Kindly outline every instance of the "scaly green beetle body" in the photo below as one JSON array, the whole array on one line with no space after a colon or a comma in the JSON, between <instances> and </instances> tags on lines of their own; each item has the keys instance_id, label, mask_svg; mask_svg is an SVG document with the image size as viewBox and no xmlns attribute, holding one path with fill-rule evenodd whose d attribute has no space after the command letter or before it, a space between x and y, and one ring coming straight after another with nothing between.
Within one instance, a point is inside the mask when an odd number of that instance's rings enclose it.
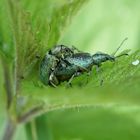
<instances>
[{"instance_id":1,"label":"scaly green beetle body","mask_svg":"<svg viewBox=\"0 0 140 140\"><path fill-rule=\"evenodd\" d=\"M97 53L93 55L92 55L89 53L77 53L73 55L69 57L69 56L65 58L65 62L63 62L61 61L57 66L54 72L55 77L57 78L59 82L65 81L69 81L71 78L72 76L73 78L80 75L85 72L89 72L91 71L93 66L95 66L99 67L103 62L108 61L115 61L115 57L109 55L104 53ZM66 62L67 62L69 63L67 64L62 64Z\"/></svg>"}]
</instances>

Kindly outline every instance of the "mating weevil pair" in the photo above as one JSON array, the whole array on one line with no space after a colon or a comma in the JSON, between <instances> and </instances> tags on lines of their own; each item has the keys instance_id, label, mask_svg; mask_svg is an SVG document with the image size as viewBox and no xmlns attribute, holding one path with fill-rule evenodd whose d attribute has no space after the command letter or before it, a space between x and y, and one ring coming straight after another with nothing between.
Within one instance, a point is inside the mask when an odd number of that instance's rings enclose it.
<instances>
[{"instance_id":1,"label":"mating weevil pair","mask_svg":"<svg viewBox=\"0 0 140 140\"><path fill-rule=\"evenodd\" d=\"M65 60L66 57L70 57L74 55L75 53L79 52L75 47L69 48L66 46L62 45L58 45L56 46L52 49L47 52L45 56L41 62L40 67L40 78L42 82L46 85L51 85L55 87L59 84L59 82L56 75L55 76L56 72L56 69L60 63L63 68L66 67L66 66L68 62L67 62ZM66 63L64 63L64 61L66 62Z\"/></svg>"},{"instance_id":2,"label":"mating weevil pair","mask_svg":"<svg viewBox=\"0 0 140 140\"><path fill-rule=\"evenodd\" d=\"M46 85L50 85L55 87L64 81L68 81L68 84L71 84L72 79L84 73L84 72L88 72L89 73L92 69L93 66L97 66L97 68L99 68L103 62L110 61L115 61L116 58L125 55L129 55L127 54L123 54L115 57L116 52L117 52L127 38L125 39L124 39L118 48L113 55L111 55L104 53L96 53L92 55L89 53L82 52L73 47L72 48L66 47L68 46L60 45L56 46L49 51L47 53L41 62L40 67L40 78L42 82Z\"/></svg>"}]
</instances>

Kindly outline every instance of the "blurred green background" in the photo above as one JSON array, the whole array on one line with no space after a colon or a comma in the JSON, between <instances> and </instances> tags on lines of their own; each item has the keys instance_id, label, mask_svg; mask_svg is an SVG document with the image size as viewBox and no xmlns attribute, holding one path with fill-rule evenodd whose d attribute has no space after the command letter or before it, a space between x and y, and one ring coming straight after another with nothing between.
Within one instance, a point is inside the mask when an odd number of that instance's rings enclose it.
<instances>
[{"instance_id":1,"label":"blurred green background","mask_svg":"<svg viewBox=\"0 0 140 140\"><path fill-rule=\"evenodd\" d=\"M79 49L84 51L94 53L97 51L101 51L105 52L110 53L114 52L124 38L128 36L128 41L124 44L120 51L127 49L131 49L133 53L137 49L139 49L140 43L139 37L140 35L140 13L139 15L140 1L138 0L115 0L117 1L111 0L106 1L100 0L89 0L83 5L64 30L62 30L61 36L57 44L64 44L69 46L73 45ZM140 134L139 132L140 128L140 109L138 106L112 107L108 107L104 108L99 106L95 107L89 107L69 109L63 109L56 111L50 112L44 115L37 120L40 127L40 134L42 131L42 138L34 138L34 140L99 140L116 140L121 139L132 140L140 140ZM50 17L54 7L58 7L64 4L67 0L54 0L56 1L46 0L37 1L31 0L23 0L22 3L25 10L31 13L33 26L35 25L35 21L39 16L44 22L49 15ZM0 139L1 139L5 126L6 121L5 100L5 95L2 94L3 90L2 70L2 66L0 64ZM10 37L11 26L8 19L5 15L7 9L3 5L4 0L0 2L1 11L0 15L1 25L0 25L4 35L4 39L10 40L11 36ZM15 135L14 140L27 140L28 138L25 127L21 124L18 128ZM42 124L40 120L44 120L45 124ZM46 131L46 135L44 135L43 131Z\"/></svg>"},{"instance_id":2,"label":"blurred green background","mask_svg":"<svg viewBox=\"0 0 140 140\"><path fill-rule=\"evenodd\" d=\"M128 37L128 42L122 48L122 50L126 49L130 49L139 48L139 39L140 31L139 27L140 21L140 15L138 11L140 6L140 2L137 0L133 1L127 0L120 0L116 1L110 0L106 1L98 0L91 0L83 7L75 18L73 18L71 23L70 25L65 31L61 39L60 38L60 43L68 44L68 45L72 44L81 49L81 48L89 52L93 53L100 50L106 52L111 52L110 53L116 49L121 41L126 37Z\"/></svg>"}]
</instances>

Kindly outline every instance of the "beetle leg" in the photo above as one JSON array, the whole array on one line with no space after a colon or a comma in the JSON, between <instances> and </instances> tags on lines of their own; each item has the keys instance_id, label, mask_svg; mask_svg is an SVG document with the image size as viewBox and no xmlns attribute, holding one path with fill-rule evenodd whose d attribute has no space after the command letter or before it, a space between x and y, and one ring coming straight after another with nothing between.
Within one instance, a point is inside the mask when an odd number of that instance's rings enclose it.
<instances>
[{"instance_id":1,"label":"beetle leg","mask_svg":"<svg viewBox=\"0 0 140 140\"><path fill-rule=\"evenodd\" d=\"M54 81L49 81L52 86L56 88L57 86L52 82Z\"/></svg>"},{"instance_id":2,"label":"beetle leg","mask_svg":"<svg viewBox=\"0 0 140 140\"><path fill-rule=\"evenodd\" d=\"M91 75L91 70L87 72L87 79L86 84L87 84L89 80L89 76Z\"/></svg>"},{"instance_id":3,"label":"beetle leg","mask_svg":"<svg viewBox=\"0 0 140 140\"><path fill-rule=\"evenodd\" d=\"M69 80L67 84L69 87L69 85L72 86L71 83L73 79L75 76L75 74L73 74Z\"/></svg>"},{"instance_id":4,"label":"beetle leg","mask_svg":"<svg viewBox=\"0 0 140 140\"><path fill-rule=\"evenodd\" d=\"M72 87L72 84L71 83L73 79L75 76L75 74L73 74L69 80L67 84L68 88L69 86Z\"/></svg>"},{"instance_id":5,"label":"beetle leg","mask_svg":"<svg viewBox=\"0 0 140 140\"><path fill-rule=\"evenodd\" d=\"M58 87L57 86L59 83L58 79L56 77L53 72L50 74L49 80L50 84L54 87Z\"/></svg>"},{"instance_id":6,"label":"beetle leg","mask_svg":"<svg viewBox=\"0 0 140 140\"><path fill-rule=\"evenodd\" d=\"M97 75L99 80L100 78L100 86L104 85L103 84L103 79L99 74L98 76L99 71L101 71L100 67L98 66L97 64L96 69Z\"/></svg>"},{"instance_id":7,"label":"beetle leg","mask_svg":"<svg viewBox=\"0 0 140 140\"><path fill-rule=\"evenodd\" d=\"M79 72L75 72L71 77L68 82L67 84L68 86L72 86L72 84L71 83L74 78L75 77L81 75L81 73Z\"/></svg>"}]
</instances>

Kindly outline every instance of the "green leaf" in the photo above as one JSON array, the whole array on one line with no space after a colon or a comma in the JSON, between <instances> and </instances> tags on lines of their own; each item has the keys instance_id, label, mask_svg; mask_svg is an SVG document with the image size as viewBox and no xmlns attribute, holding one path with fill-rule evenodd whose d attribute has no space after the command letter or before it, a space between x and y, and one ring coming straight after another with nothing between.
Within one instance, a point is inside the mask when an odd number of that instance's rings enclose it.
<instances>
[{"instance_id":1,"label":"green leaf","mask_svg":"<svg viewBox=\"0 0 140 140\"><path fill-rule=\"evenodd\" d=\"M139 55L140 51L137 51L129 56L125 56L120 58L114 63L108 62L102 66L102 71L97 76L94 72L88 80L88 82L86 85L86 81L87 76L86 74L80 77L78 77L72 82L73 86L72 88L65 88L66 83L61 85L56 88L38 86L31 82L24 81L22 88L22 94L18 98L18 102L17 106L19 117L19 122L23 122L50 111L60 110L64 110L70 108L78 108L78 109L86 107L91 107L95 108L99 106L102 108L110 106L139 106L139 84L140 69L139 65L137 66L132 65L132 62L140 58ZM99 76L103 78L104 82L102 87L99 85L100 81Z\"/></svg>"},{"instance_id":2,"label":"green leaf","mask_svg":"<svg viewBox=\"0 0 140 140\"><path fill-rule=\"evenodd\" d=\"M30 122L26 124L26 131L28 136L28 140L32 140L30 139L36 140L40 140L38 139L44 140L48 139L48 140L52 139L53 136L51 132L50 131L49 127L49 123L48 123L46 115L43 115L39 117L34 120L33 120ZM44 129L39 129L42 128Z\"/></svg>"},{"instance_id":3,"label":"green leaf","mask_svg":"<svg viewBox=\"0 0 140 140\"><path fill-rule=\"evenodd\" d=\"M54 139L61 140L71 140L75 139L82 140L89 140L94 139L99 140L103 139L107 140L110 139L116 140L120 139L121 140L128 139L131 137L133 137L138 140L140 136L139 131L139 114L140 108L137 106L123 106L125 107L119 106L111 106L109 107L103 107L105 108L99 107L94 108L90 107L91 108L87 107L79 109L72 109L55 111L47 114L47 116L49 119L50 128L53 133Z\"/></svg>"},{"instance_id":4,"label":"green leaf","mask_svg":"<svg viewBox=\"0 0 140 140\"><path fill-rule=\"evenodd\" d=\"M84 0L77 0L73 1L68 1L63 5L59 8L54 9L50 22L50 32L48 40L48 46L51 47L55 45L58 41L60 39L61 35L64 31L64 27L69 23L70 23L71 19L79 9L85 2Z\"/></svg>"},{"instance_id":5,"label":"green leaf","mask_svg":"<svg viewBox=\"0 0 140 140\"><path fill-rule=\"evenodd\" d=\"M63 39L61 35L65 36L64 29L85 2L85 0L73 0L69 1L61 0L54 1L50 0L42 1L26 0L22 1L14 0L7 0L9 9L9 14L5 14L3 11L8 11L7 9L3 10L3 0L0 3L0 20L2 24L0 28L0 55L13 61L16 56L16 62L14 65L17 78L12 84L14 88L16 83L20 85L19 95L15 95L15 96L7 116L17 123L25 123L27 121L32 122L27 125L28 139L32 138L32 131L35 135L35 139L46 139L45 131L48 135L48 139L59 139L61 140L68 139L97 139L112 138L119 139L120 134L122 139L124 138L123 131L120 133L121 128L128 130L125 134L130 132L126 139L132 137L138 136L139 125L137 124L139 121L139 112L139 96L140 68L139 64L135 66L131 63L140 59L140 51L131 54L127 57L118 58L115 63L107 62L101 67L101 71L97 74L94 68L90 78L86 74L74 79L72 83L73 87L71 88L66 88L66 81L56 88L46 87L39 82L38 75L38 59L36 59L36 55L43 57L47 50L59 42L63 43L76 45L83 50L91 52L94 45L95 46L99 46L105 50L104 46L113 46L116 38L120 37L120 33L124 38L124 34L120 32L125 32L131 41L131 35L135 38L134 34L136 34L131 27L136 27L137 20L132 24L126 26L126 23L130 23L128 19L140 19L135 16L131 17L132 8L139 9L138 2L122 2L123 7L120 7L119 1L115 3L110 1L108 3L99 1L91 1L88 6L86 8L82 13L87 17L86 20L81 16L82 21L76 17L75 21L77 26L71 30L71 33ZM132 126L124 126L118 127L117 121L121 124L129 124ZM111 131L112 134L109 138L106 134L106 129ZM13 68L10 64L10 74L13 79ZM0 87L3 88L3 81L0 76ZM123 21L120 17L118 11L118 7L122 15ZM100 86L100 79L104 80L103 86ZM126 18L124 24L117 24L122 20L123 22ZM11 20L11 23L9 19L2 20L10 16ZM104 130L103 136L100 135L103 128ZM115 29L113 31L110 25L113 25ZM91 130L96 130L94 135ZM73 125L74 119L78 124L78 128L75 121ZM128 113L124 111L131 109ZM77 113L72 113L74 109ZM108 119L112 122L108 124ZM112 14L113 10L117 13ZM99 40L95 41L96 36ZM70 39L71 43L67 43ZM127 44L131 46L131 42ZM88 123L84 123L85 119ZM40 131L43 127L44 131ZM103 15L102 11L106 12ZM127 114L127 117L122 116ZM40 119L36 117L41 116ZM82 122L84 125L80 126ZM115 134L116 130L118 135ZM10 30L9 26L12 27ZM110 34L111 38L108 37ZM120 113L123 108L124 110ZM7 47L5 48L5 43Z\"/></svg>"},{"instance_id":6,"label":"green leaf","mask_svg":"<svg viewBox=\"0 0 140 140\"><path fill-rule=\"evenodd\" d=\"M14 39L15 49L15 64L16 84L17 90L20 86L21 80L30 77L30 74L35 73L36 65L38 61L39 60L35 57L39 55L42 58L46 52L47 49L55 45L58 41L58 40L61 36L62 30L65 28L66 24L78 10L84 2L83 0L77 0L70 2L68 2L68 1L61 5L57 7L54 5L51 15L48 14L46 18L45 16L44 19L43 19L39 17L37 18L36 22L32 21L32 17L31 12L27 12L24 8L24 7L20 1L13 1L9 0L8 3L9 10L9 14L11 18L12 23L11 21L12 26ZM45 0L44 3L45 5Z\"/></svg>"}]
</instances>

